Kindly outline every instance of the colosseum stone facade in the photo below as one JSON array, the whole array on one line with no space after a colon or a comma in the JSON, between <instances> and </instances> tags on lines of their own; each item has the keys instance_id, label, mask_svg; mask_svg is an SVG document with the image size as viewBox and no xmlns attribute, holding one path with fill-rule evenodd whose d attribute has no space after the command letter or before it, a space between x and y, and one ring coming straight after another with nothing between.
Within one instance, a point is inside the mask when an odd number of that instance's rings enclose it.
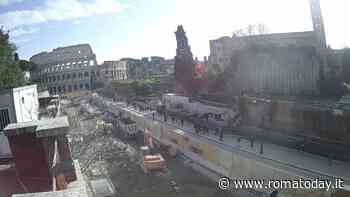
<instances>
[{"instance_id":1,"label":"colosseum stone facade","mask_svg":"<svg viewBox=\"0 0 350 197\"><path fill-rule=\"evenodd\" d=\"M48 89L51 94L62 94L68 92L78 91L91 89L95 80L101 76L98 68L97 70L97 64L96 57L89 44L82 44L78 45L55 48L50 52L42 52L31 57L29 60L37 65L37 69L32 73L31 73L33 80L39 82L41 87Z\"/></svg>"}]
</instances>

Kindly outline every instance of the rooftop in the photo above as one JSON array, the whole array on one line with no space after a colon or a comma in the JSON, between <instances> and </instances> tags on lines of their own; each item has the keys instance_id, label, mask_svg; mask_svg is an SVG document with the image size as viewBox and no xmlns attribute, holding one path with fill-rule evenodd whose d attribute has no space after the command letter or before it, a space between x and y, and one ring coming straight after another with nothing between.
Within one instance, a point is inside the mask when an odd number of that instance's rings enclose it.
<instances>
[{"instance_id":1,"label":"rooftop","mask_svg":"<svg viewBox=\"0 0 350 197\"><path fill-rule=\"evenodd\" d=\"M48 91L47 90L45 91L39 92L38 95L39 98L45 98L50 97L50 95Z\"/></svg>"},{"instance_id":2,"label":"rooftop","mask_svg":"<svg viewBox=\"0 0 350 197\"><path fill-rule=\"evenodd\" d=\"M33 85L28 85L19 87L13 88L13 92L18 91L25 90L26 89L37 88L37 85L35 84Z\"/></svg>"},{"instance_id":3,"label":"rooftop","mask_svg":"<svg viewBox=\"0 0 350 197\"><path fill-rule=\"evenodd\" d=\"M7 126L3 131L5 135L10 136L15 135L19 135L25 133L36 133L37 138L38 137L43 137L63 134L62 132L67 132L63 130L60 129L68 128L69 126L68 118L65 116L60 117L51 119L44 119L35 121L19 123L14 123L7 125Z\"/></svg>"},{"instance_id":4,"label":"rooftop","mask_svg":"<svg viewBox=\"0 0 350 197\"><path fill-rule=\"evenodd\" d=\"M134 121L129 117L125 118L122 118L121 121L122 122L125 124L130 125L128 124L133 124L137 123Z\"/></svg>"},{"instance_id":5,"label":"rooftop","mask_svg":"<svg viewBox=\"0 0 350 197\"><path fill-rule=\"evenodd\" d=\"M57 95L50 95L48 91L43 91L38 93L38 97L39 99L43 99L47 98L50 99L56 98L60 97Z\"/></svg>"},{"instance_id":6,"label":"rooftop","mask_svg":"<svg viewBox=\"0 0 350 197\"><path fill-rule=\"evenodd\" d=\"M33 193L29 193L15 194L11 197L88 197L90 196L87 190L86 183L81 172L80 166L78 162L79 161L74 161L74 164L77 177L77 180L73 182L69 183L66 190L56 191L47 192ZM1 184L0 187L1 189Z\"/></svg>"},{"instance_id":7,"label":"rooftop","mask_svg":"<svg viewBox=\"0 0 350 197\"><path fill-rule=\"evenodd\" d=\"M217 39L212 40L215 41L224 41L230 39L235 39L244 38L242 39L251 38L255 38L259 37L270 38L280 39L293 38L307 37L314 36L314 31L304 31L302 32L296 32L278 33L262 34L256 35L238 36L234 37L224 36Z\"/></svg>"}]
</instances>

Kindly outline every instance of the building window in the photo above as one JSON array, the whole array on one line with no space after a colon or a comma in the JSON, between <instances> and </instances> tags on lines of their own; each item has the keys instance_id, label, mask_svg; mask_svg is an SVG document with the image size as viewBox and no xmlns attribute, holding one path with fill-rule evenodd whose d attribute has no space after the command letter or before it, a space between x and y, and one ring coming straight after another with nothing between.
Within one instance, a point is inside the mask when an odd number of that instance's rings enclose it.
<instances>
[{"instance_id":1,"label":"building window","mask_svg":"<svg viewBox=\"0 0 350 197\"><path fill-rule=\"evenodd\" d=\"M89 84L85 84L85 89L89 89Z\"/></svg>"},{"instance_id":2,"label":"building window","mask_svg":"<svg viewBox=\"0 0 350 197\"><path fill-rule=\"evenodd\" d=\"M67 80L71 79L70 78L70 74L67 74Z\"/></svg>"},{"instance_id":3,"label":"building window","mask_svg":"<svg viewBox=\"0 0 350 197\"><path fill-rule=\"evenodd\" d=\"M73 73L72 76L73 79L77 78L76 77L76 73Z\"/></svg>"},{"instance_id":4,"label":"building window","mask_svg":"<svg viewBox=\"0 0 350 197\"><path fill-rule=\"evenodd\" d=\"M60 79L60 75L57 76L57 81L60 81L61 77Z\"/></svg>"},{"instance_id":5,"label":"building window","mask_svg":"<svg viewBox=\"0 0 350 197\"><path fill-rule=\"evenodd\" d=\"M89 72L87 71L85 71L84 74L85 77L88 77L89 76Z\"/></svg>"},{"instance_id":6,"label":"building window","mask_svg":"<svg viewBox=\"0 0 350 197\"><path fill-rule=\"evenodd\" d=\"M84 85L82 84L80 84L80 89L83 89L84 87Z\"/></svg>"},{"instance_id":7,"label":"building window","mask_svg":"<svg viewBox=\"0 0 350 197\"><path fill-rule=\"evenodd\" d=\"M65 80L65 74L62 74L62 80Z\"/></svg>"},{"instance_id":8,"label":"building window","mask_svg":"<svg viewBox=\"0 0 350 197\"><path fill-rule=\"evenodd\" d=\"M83 76L82 72L79 72L78 76L80 77L78 78L82 78Z\"/></svg>"},{"instance_id":9,"label":"building window","mask_svg":"<svg viewBox=\"0 0 350 197\"><path fill-rule=\"evenodd\" d=\"M25 100L24 101L24 97L22 97L22 104L24 104Z\"/></svg>"},{"instance_id":10,"label":"building window","mask_svg":"<svg viewBox=\"0 0 350 197\"><path fill-rule=\"evenodd\" d=\"M0 130L4 129L10 122L9 113L8 109L1 109L0 112Z\"/></svg>"}]
</instances>

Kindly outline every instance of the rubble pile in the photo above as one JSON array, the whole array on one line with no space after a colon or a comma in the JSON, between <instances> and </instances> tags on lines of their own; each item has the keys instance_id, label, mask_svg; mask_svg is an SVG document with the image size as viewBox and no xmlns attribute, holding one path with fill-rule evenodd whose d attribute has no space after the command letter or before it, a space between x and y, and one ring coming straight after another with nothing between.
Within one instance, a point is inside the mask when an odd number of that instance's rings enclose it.
<instances>
[{"instance_id":1,"label":"rubble pile","mask_svg":"<svg viewBox=\"0 0 350 197\"><path fill-rule=\"evenodd\" d=\"M71 99L63 102L62 109L64 114L68 115L71 128L69 135L69 139L73 158L80 161L83 174L89 179L92 180L103 178L110 180L120 195L129 197L138 196L166 196L170 197L174 196L209 197L224 197L233 195L217 190L216 184L194 171L179 160L166 158L166 162L167 168L164 172L152 174L145 174L139 164L140 160L139 149L135 141L125 140L121 140L117 130L98 126L98 123L104 120L106 107L112 102L96 95L86 95L83 97Z\"/></svg>"},{"instance_id":2,"label":"rubble pile","mask_svg":"<svg viewBox=\"0 0 350 197\"><path fill-rule=\"evenodd\" d=\"M91 165L93 165L97 162L108 160L118 160L128 162L131 154L130 153L136 151L129 150L133 148L128 145L123 143L115 138L111 132L107 132L103 129L96 128L96 122L100 120L99 117L92 117L92 115L99 114L99 111L94 109L92 106L88 111L83 110L87 107L91 107L87 104L83 102L86 100L78 100L78 102L82 102L82 105L70 105L64 108L64 112L69 116L69 120L71 125L71 131L69 135L73 158L80 160L83 173L87 171Z\"/></svg>"}]
</instances>

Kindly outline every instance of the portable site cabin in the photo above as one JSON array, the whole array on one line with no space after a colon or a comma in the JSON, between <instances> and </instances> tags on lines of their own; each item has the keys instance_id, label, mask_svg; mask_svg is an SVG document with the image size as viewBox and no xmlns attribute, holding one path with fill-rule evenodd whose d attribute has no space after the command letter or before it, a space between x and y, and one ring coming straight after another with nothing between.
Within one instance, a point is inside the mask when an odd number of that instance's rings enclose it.
<instances>
[{"instance_id":1,"label":"portable site cabin","mask_svg":"<svg viewBox=\"0 0 350 197\"><path fill-rule=\"evenodd\" d=\"M136 126L136 122L131 119L132 118L126 117L128 118L121 118L119 121L119 127L122 131L124 135L124 136L129 137L135 137L137 132Z\"/></svg>"},{"instance_id":2,"label":"portable site cabin","mask_svg":"<svg viewBox=\"0 0 350 197\"><path fill-rule=\"evenodd\" d=\"M8 124L13 123L18 123L34 121L38 120L39 109L39 105L37 89L37 85L31 85L25 86L0 91L0 159L8 158L12 155L7 138L2 132L2 131Z\"/></svg>"}]
</instances>

